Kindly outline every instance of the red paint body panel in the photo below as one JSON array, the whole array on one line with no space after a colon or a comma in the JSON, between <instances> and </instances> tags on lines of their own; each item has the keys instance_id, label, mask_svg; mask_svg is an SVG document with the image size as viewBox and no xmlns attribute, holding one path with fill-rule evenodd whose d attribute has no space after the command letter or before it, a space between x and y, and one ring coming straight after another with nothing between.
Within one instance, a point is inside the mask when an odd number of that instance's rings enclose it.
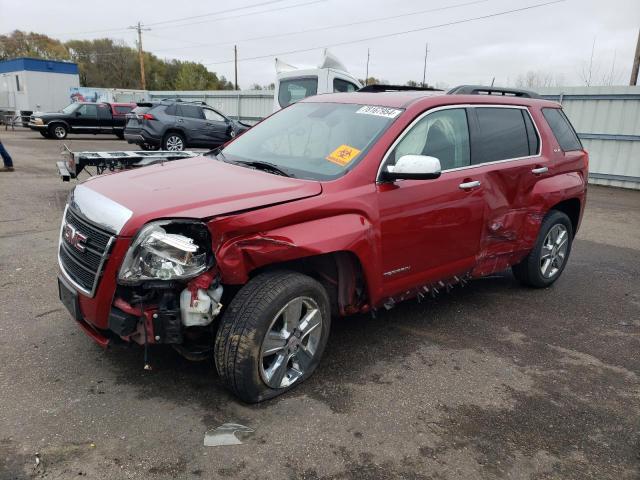
<instances>
[{"instance_id":1,"label":"red paint body panel","mask_svg":"<svg viewBox=\"0 0 640 480\"><path fill-rule=\"evenodd\" d=\"M81 310L86 319L98 328L106 328L115 290L117 273L133 235L148 221L165 218L200 218L209 223L217 265L224 284L244 284L255 269L285 261L334 252L350 252L359 260L366 285L368 306L377 307L391 297L406 298L411 290L436 281L463 275L481 276L503 269L521 260L533 246L543 216L555 205L569 199L578 199L582 215L586 198L588 156L584 151L562 153L541 113L541 108L558 108L557 104L542 100L474 95L446 95L426 96L423 92L334 94L308 98L304 102L325 102L371 104L405 109L382 135L352 171L333 181L319 182L282 177L201 157L147 167L92 179L86 186L116 201L134 212L115 245L94 298L80 297ZM444 172L437 180L408 180L392 183L376 183L378 169L387 150L410 123L429 108L450 105L496 104L526 106L537 125L542 140L541 155ZM470 191L460 190L458 184L479 179L481 186ZM535 176L531 170L543 166L549 167L547 173ZM397 274L388 273L408 267Z\"/></svg>"}]
</instances>

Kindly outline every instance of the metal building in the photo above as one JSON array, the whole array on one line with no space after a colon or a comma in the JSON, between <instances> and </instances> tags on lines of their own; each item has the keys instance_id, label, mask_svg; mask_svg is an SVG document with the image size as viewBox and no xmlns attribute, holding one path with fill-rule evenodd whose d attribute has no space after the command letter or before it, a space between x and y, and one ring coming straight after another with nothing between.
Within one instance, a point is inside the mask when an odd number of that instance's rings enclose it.
<instances>
[{"instance_id":1,"label":"metal building","mask_svg":"<svg viewBox=\"0 0 640 480\"><path fill-rule=\"evenodd\" d=\"M79 78L77 64L69 62L27 58L17 58L0 62L0 112L4 112L19 115L29 115L35 111L57 111L70 103L69 92L71 87L79 87Z\"/></svg>"}]
</instances>

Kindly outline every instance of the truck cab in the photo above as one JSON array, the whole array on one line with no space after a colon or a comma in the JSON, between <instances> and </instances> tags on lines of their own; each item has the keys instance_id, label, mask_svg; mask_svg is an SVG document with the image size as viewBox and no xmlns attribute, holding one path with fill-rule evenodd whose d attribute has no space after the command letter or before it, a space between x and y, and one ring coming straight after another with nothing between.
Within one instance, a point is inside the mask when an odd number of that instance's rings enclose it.
<instances>
[{"instance_id":1,"label":"truck cab","mask_svg":"<svg viewBox=\"0 0 640 480\"><path fill-rule=\"evenodd\" d=\"M310 96L321 94L343 92L352 92L362 88L362 84L354 76L349 73L346 68L337 58L325 51L323 60L318 68L299 69L276 58L276 70L277 76L275 85L274 112L291 104Z\"/></svg>"}]
</instances>

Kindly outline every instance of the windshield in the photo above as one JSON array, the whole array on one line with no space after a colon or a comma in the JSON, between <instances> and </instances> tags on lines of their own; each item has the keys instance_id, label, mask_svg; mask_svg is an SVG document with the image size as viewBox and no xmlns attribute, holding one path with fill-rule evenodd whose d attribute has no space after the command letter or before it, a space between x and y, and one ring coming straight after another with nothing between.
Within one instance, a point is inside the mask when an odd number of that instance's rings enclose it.
<instances>
[{"instance_id":1,"label":"windshield","mask_svg":"<svg viewBox=\"0 0 640 480\"><path fill-rule=\"evenodd\" d=\"M77 109L80 104L76 103L72 103L62 109L61 112L65 114L69 114L73 112Z\"/></svg>"},{"instance_id":2,"label":"windshield","mask_svg":"<svg viewBox=\"0 0 640 480\"><path fill-rule=\"evenodd\" d=\"M310 96L316 95L318 84L318 78L314 76L312 77L306 77L286 79L280 80L278 95L278 100L281 107L283 108L291 104Z\"/></svg>"},{"instance_id":3,"label":"windshield","mask_svg":"<svg viewBox=\"0 0 640 480\"><path fill-rule=\"evenodd\" d=\"M355 166L364 156L366 151L402 111L398 109L354 104L310 103L295 104L275 114L261 123L255 126L224 148L223 154L226 159L237 162L266 162L294 177L318 180L329 180L341 176Z\"/></svg>"}]
</instances>

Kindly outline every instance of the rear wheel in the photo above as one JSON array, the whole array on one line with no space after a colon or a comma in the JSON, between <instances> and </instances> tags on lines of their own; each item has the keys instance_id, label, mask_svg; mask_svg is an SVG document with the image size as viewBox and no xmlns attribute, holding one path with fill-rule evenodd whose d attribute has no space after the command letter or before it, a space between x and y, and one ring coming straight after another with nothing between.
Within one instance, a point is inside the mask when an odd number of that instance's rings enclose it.
<instances>
[{"instance_id":1,"label":"rear wheel","mask_svg":"<svg viewBox=\"0 0 640 480\"><path fill-rule=\"evenodd\" d=\"M126 137L124 137L124 133L122 132L117 132L114 134L118 137L117 138L122 140Z\"/></svg>"},{"instance_id":2,"label":"rear wheel","mask_svg":"<svg viewBox=\"0 0 640 480\"><path fill-rule=\"evenodd\" d=\"M572 223L566 214L553 209L543 220L535 246L527 256L518 264L512 267L514 275L520 282L526 285L538 288L546 287L552 284L559 278L565 267L571 250L573 235Z\"/></svg>"},{"instance_id":3,"label":"rear wheel","mask_svg":"<svg viewBox=\"0 0 640 480\"><path fill-rule=\"evenodd\" d=\"M163 142L163 146L162 144L164 150L173 151L184 151L185 147L184 137L180 133L174 132L170 132L164 137Z\"/></svg>"},{"instance_id":4,"label":"rear wheel","mask_svg":"<svg viewBox=\"0 0 640 480\"><path fill-rule=\"evenodd\" d=\"M58 123L50 126L49 129L49 137L61 140L67 137L68 131L67 127L64 124Z\"/></svg>"},{"instance_id":5,"label":"rear wheel","mask_svg":"<svg viewBox=\"0 0 640 480\"><path fill-rule=\"evenodd\" d=\"M318 365L327 341L330 327L330 312L328 295L320 283L308 276L294 272L278 271L258 275L243 287L234 298L223 316L215 344L215 364L222 380L229 389L246 402L255 403L284 393L308 378L315 370Z\"/></svg>"}]
</instances>

